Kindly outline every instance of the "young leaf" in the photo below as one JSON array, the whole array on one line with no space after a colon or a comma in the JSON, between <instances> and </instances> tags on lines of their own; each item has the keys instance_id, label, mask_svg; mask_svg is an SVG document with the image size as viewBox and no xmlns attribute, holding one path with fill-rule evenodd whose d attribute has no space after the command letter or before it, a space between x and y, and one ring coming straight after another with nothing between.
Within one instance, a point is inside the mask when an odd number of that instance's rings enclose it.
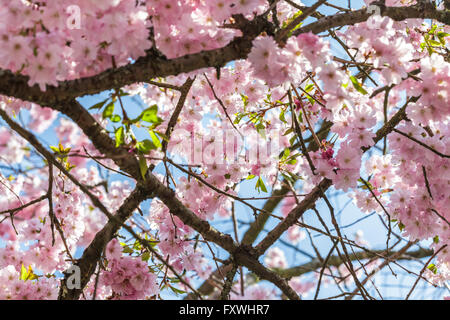
<instances>
[{"instance_id":1,"label":"young leaf","mask_svg":"<svg viewBox=\"0 0 450 320\"><path fill-rule=\"evenodd\" d=\"M428 269L435 274L437 274L437 266L436 268L435 264L431 264L426 268Z\"/></svg>"},{"instance_id":2,"label":"young leaf","mask_svg":"<svg viewBox=\"0 0 450 320\"><path fill-rule=\"evenodd\" d=\"M27 276L28 276L28 272L24 265L22 263L20 275L20 280L26 280Z\"/></svg>"},{"instance_id":3,"label":"young leaf","mask_svg":"<svg viewBox=\"0 0 450 320\"><path fill-rule=\"evenodd\" d=\"M355 89L359 92L365 95L369 93L365 90L354 76L350 76L350 79Z\"/></svg>"},{"instance_id":4,"label":"young leaf","mask_svg":"<svg viewBox=\"0 0 450 320\"><path fill-rule=\"evenodd\" d=\"M290 128L285 132L281 135L284 136L285 136L293 132L292 126L291 128Z\"/></svg>"},{"instance_id":5,"label":"young leaf","mask_svg":"<svg viewBox=\"0 0 450 320\"><path fill-rule=\"evenodd\" d=\"M116 130L115 135L116 143L116 147L118 147L124 143L124 129L123 127L120 127Z\"/></svg>"},{"instance_id":6,"label":"young leaf","mask_svg":"<svg viewBox=\"0 0 450 320\"><path fill-rule=\"evenodd\" d=\"M101 109L104 105L109 99L109 98L106 99L100 102L95 104L89 108L89 110L96 109Z\"/></svg>"},{"instance_id":7,"label":"young leaf","mask_svg":"<svg viewBox=\"0 0 450 320\"><path fill-rule=\"evenodd\" d=\"M262 177L259 177L256 184L255 189L257 189L259 193L261 189L262 191L267 193L267 189L262 179L260 178Z\"/></svg>"},{"instance_id":8,"label":"young leaf","mask_svg":"<svg viewBox=\"0 0 450 320\"><path fill-rule=\"evenodd\" d=\"M157 115L158 110L158 106L156 105L154 105L144 110L141 114L140 119L143 121L151 123L157 123L161 121L161 120Z\"/></svg>"},{"instance_id":9,"label":"young leaf","mask_svg":"<svg viewBox=\"0 0 450 320\"><path fill-rule=\"evenodd\" d=\"M187 292L182 290L181 290L172 286L169 286L172 291L177 295L179 294L183 294Z\"/></svg>"},{"instance_id":10,"label":"young leaf","mask_svg":"<svg viewBox=\"0 0 450 320\"><path fill-rule=\"evenodd\" d=\"M305 88L304 90L309 93L314 87L314 85L312 84L308 84Z\"/></svg>"},{"instance_id":11,"label":"young leaf","mask_svg":"<svg viewBox=\"0 0 450 320\"><path fill-rule=\"evenodd\" d=\"M104 119L109 118L113 115L114 109L114 102L112 101L107 105L102 114L102 116Z\"/></svg>"},{"instance_id":12,"label":"young leaf","mask_svg":"<svg viewBox=\"0 0 450 320\"><path fill-rule=\"evenodd\" d=\"M162 147L161 143L159 139L153 130L150 130L149 132L153 143L156 148L160 148Z\"/></svg>"},{"instance_id":13,"label":"young leaf","mask_svg":"<svg viewBox=\"0 0 450 320\"><path fill-rule=\"evenodd\" d=\"M23 264L22 263L20 275L20 280L25 280L23 281L32 280L38 279L38 277L33 271L31 265L30 265L27 270Z\"/></svg>"},{"instance_id":14,"label":"young leaf","mask_svg":"<svg viewBox=\"0 0 450 320\"><path fill-rule=\"evenodd\" d=\"M262 138L266 139L265 130L265 128L263 124L262 123L258 123L255 127L257 131L262 137Z\"/></svg>"},{"instance_id":15,"label":"young leaf","mask_svg":"<svg viewBox=\"0 0 450 320\"><path fill-rule=\"evenodd\" d=\"M126 253L132 254L133 252L134 254L134 250L127 246L124 246L123 251L121 252Z\"/></svg>"},{"instance_id":16,"label":"young leaf","mask_svg":"<svg viewBox=\"0 0 450 320\"><path fill-rule=\"evenodd\" d=\"M287 123L286 119L285 118L285 110L282 110L280 113L279 117L280 121L284 122L282 123Z\"/></svg>"},{"instance_id":17,"label":"young leaf","mask_svg":"<svg viewBox=\"0 0 450 320\"><path fill-rule=\"evenodd\" d=\"M153 142L148 139L145 139L144 141L138 142L136 146L139 151L144 154L148 154L150 151L151 150L157 149L157 148L153 143Z\"/></svg>"},{"instance_id":18,"label":"young leaf","mask_svg":"<svg viewBox=\"0 0 450 320\"><path fill-rule=\"evenodd\" d=\"M144 180L145 180L145 176L148 170L147 163L145 157L141 154L138 155L139 161L139 165L141 174Z\"/></svg>"},{"instance_id":19,"label":"young leaf","mask_svg":"<svg viewBox=\"0 0 450 320\"><path fill-rule=\"evenodd\" d=\"M109 119L113 122L116 123L120 121L121 119L122 118L118 115L114 115Z\"/></svg>"},{"instance_id":20,"label":"young leaf","mask_svg":"<svg viewBox=\"0 0 450 320\"><path fill-rule=\"evenodd\" d=\"M59 153L59 148L54 146L50 146L50 149L56 153Z\"/></svg>"},{"instance_id":21,"label":"young leaf","mask_svg":"<svg viewBox=\"0 0 450 320\"><path fill-rule=\"evenodd\" d=\"M153 131L158 134L159 138L160 137L167 142L169 142L169 137L166 135L164 135L166 134L159 131L155 130Z\"/></svg>"},{"instance_id":22,"label":"young leaf","mask_svg":"<svg viewBox=\"0 0 450 320\"><path fill-rule=\"evenodd\" d=\"M279 156L281 162L285 161L289 156L290 154L290 150L289 148L285 148L281 154Z\"/></svg>"},{"instance_id":23,"label":"young leaf","mask_svg":"<svg viewBox=\"0 0 450 320\"><path fill-rule=\"evenodd\" d=\"M150 252L147 251L143 253L141 257L142 260L144 261L148 261L150 257Z\"/></svg>"}]
</instances>

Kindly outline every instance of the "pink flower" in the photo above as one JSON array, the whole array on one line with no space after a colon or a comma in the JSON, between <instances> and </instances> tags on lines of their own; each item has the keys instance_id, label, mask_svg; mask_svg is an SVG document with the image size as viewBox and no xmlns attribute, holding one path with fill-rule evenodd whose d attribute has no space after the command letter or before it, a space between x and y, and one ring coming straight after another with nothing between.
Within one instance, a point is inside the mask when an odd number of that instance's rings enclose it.
<instances>
[{"instance_id":1,"label":"pink flower","mask_svg":"<svg viewBox=\"0 0 450 320\"><path fill-rule=\"evenodd\" d=\"M122 255L122 248L119 242L115 237L114 239L112 239L108 245L107 244L105 255L106 253L106 257L108 260L119 259Z\"/></svg>"},{"instance_id":2,"label":"pink flower","mask_svg":"<svg viewBox=\"0 0 450 320\"><path fill-rule=\"evenodd\" d=\"M111 287L116 299L142 299L148 296L152 296L158 293L158 289L156 275L150 272L146 263L137 258L126 256L111 260L108 266L109 271L104 272L100 278L103 284Z\"/></svg>"},{"instance_id":3,"label":"pink flower","mask_svg":"<svg viewBox=\"0 0 450 320\"><path fill-rule=\"evenodd\" d=\"M362 154L361 150L356 149L347 144L343 144L340 148L336 157L336 160L340 169L351 169L358 170L358 172L361 165L361 154Z\"/></svg>"},{"instance_id":4,"label":"pink flower","mask_svg":"<svg viewBox=\"0 0 450 320\"><path fill-rule=\"evenodd\" d=\"M287 267L287 262L283 251L277 247L273 247L268 250L264 259L265 264L270 268L279 268L283 269Z\"/></svg>"},{"instance_id":5,"label":"pink flower","mask_svg":"<svg viewBox=\"0 0 450 320\"><path fill-rule=\"evenodd\" d=\"M341 189L346 192L349 188L353 188L357 186L357 180L358 180L360 176L359 174L359 170L351 169L339 169L337 172L336 176L333 178L333 182L336 189Z\"/></svg>"},{"instance_id":6,"label":"pink flower","mask_svg":"<svg viewBox=\"0 0 450 320\"><path fill-rule=\"evenodd\" d=\"M296 244L302 240L303 240L306 238L306 234L299 226L295 225L289 228L287 232L288 238L292 244Z\"/></svg>"}]
</instances>

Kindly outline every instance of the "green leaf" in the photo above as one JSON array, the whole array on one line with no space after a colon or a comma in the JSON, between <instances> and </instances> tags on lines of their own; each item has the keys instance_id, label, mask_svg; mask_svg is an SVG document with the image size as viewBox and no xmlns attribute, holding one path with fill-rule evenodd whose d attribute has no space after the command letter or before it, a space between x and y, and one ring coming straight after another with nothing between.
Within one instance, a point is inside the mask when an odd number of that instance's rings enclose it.
<instances>
[{"instance_id":1,"label":"green leaf","mask_svg":"<svg viewBox=\"0 0 450 320\"><path fill-rule=\"evenodd\" d=\"M262 123L258 123L255 127L259 134L265 139L266 139L265 131L265 127L264 126Z\"/></svg>"},{"instance_id":2,"label":"green leaf","mask_svg":"<svg viewBox=\"0 0 450 320\"><path fill-rule=\"evenodd\" d=\"M150 252L147 251L143 253L141 257L142 260L144 261L148 261L150 258Z\"/></svg>"},{"instance_id":3,"label":"green leaf","mask_svg":"<svg viewBox=\"0 0 450 320\"><path fill-rule=\"evenodd\" d=\"M262 191L267 193L267 189L262 179L260 178L262 177L259 177L256 184L255 189L258 190L259 193L261 189Z\"/></svg>"},{"instance_id":4,"label":"green leaf","mask_svg":"<svg viewBox=\"0 0 450 320\"><path fill-rule=\"evenodd\" d=\"M116 144L116 148L123 144L124 144L124 129L123 127L119 127L116 131L115 134Z\"/></svg>"},{"instance_id":5,"label":"green leaf","mask_svg":"<svg viewBox=\"0 0 450 320\"><path fill-rule=\"evenodd\" d=\"M28 276L28 272L26 268L25 268L23 264L22 263L20 275L20 280L26 280L27 276Z\"/></svg>"},{"instance_id":6,"label":"green leaf","mask_svg":"<svg viewBox=\"0 0 450 320\"><path fill-rule=\"evenodd\" d=\"M138 155L139 161L139 165L141 174L144 180L145 180L145 176L148 170L147 163L145 157L141 154Z\"/></svg>"},{"instance_id":7,"label":"green leaf","mask_svg":"<svg viewBox=\"0 0 450 320\"><path fill-rule=\"evenodd\" d=\"M142 248L142 247L139 241L137 240L136 239L133 245L133 249L137 250L141 250Z\"/></svg>"},{"instance_id":8,"label":"green leaf","mask_svg":"<svg viewBox=\"0 0 450 320\"><path fill-rule=\"evenodd\" d=\"M157 104L152 106L146 109L142 112L140 117L142 121L153 123L158 123L162 122L162 119L157 116L158 108Z\"/></svg>"},{"instance_id":9,"label":"green leaf","mask_svg":"<svg viewBox=\"0 0 450 320\"><path fill-rule=\"evenodd\" d=\"M361 187L363 190L368 190L370 187L370 190L374 190L376 188L368 181L367 180L365 184L364 182L365 181L360 178L357 180L363 184ZM369 187L369 188L367 187L368 185Z\"/></svg>"},{"instance_id":10,"label":"green leaf","mask_svg":"<svg viewBox=\"0 0 450 320\"><path fill-rule=\"evenodd\" d=\"M303 120L302 111L300 111L298 117L300 123L303 123ZM312 105L314 102L311 102Z\"/></svg>"},{"instance_id":11,"label":"green leaf","mask_svg":"<svg viewBox=\"0 0 450 320\"><path fill-rule=\"evenodd\" d=\"M168 136L167 136L163 133L159 131L155 130L153 131L158 134L158 136L162 138L164 140L168 142L169 142L169 140Z\"/></svg>"},{"instance_id":12,"label":"green leaf","mask_svg":"<svg viewBox=\"0 0 450 320\"><path fill-rule=\"evenodd\" d=\"M134 253L134 250L131 248L127 246L124 246L123 251L123 253L127 253L131 254Z\"/></svg>"},{"instance_id":13,"label":"green leaf","mask_svg":"<svg viewBox=\"0 0 450 320\"><path fill-rule=\"evenodd\" d=\"M438 38L440 43L443 45L441 46L445 46L446 43L445 38L449 36L450 36L450 34L445 32L438 32L437 35Z\"/></svg>"},{"instance_id":14,"label":"green leaf","mask_svg":"<svg viewBox=\"0 0 450 320\"><path fill-rule=\"evenodd\" d=\"M289 141L290 145L294 145L294 143L297 138L297 136L295 135L293 136L289 139Z\"/></svg>"},{"instance_id":15,"label":"green leaf","mask_svg":"<svg viewBox=\"0 0 450 320\"><path fill-rule=\"evenodd\" d=\"M438 31L437 36L441 38L442 37L446 37L450 36L450 34L445 32L439 32Z\"/></svg>"},{"instance_id":16,"label":"green leaf","mask_svg":"<svg viewBox=\"0 0 450 320\"><path fill-rule=\"evenodd\" d=\"M108 98L104 100L98 103L97 103L89 108L89 110L96 109L101 109L104 105L109 99L110 98Z\"/></svg>"},{"instance_id":17,"label":"green leaf","mask_svg":"<svg viewBox=\"0 0 450 320\"><path fill-rule=\"evenodd\" d=\"M309 93L314 87L314 85L312 84L308 84L304 89L305 91Z\"/></svg>"},{"instance_id":18,"label":"green leaf","mask_svg":"<svg viewBox=\"0 0 450 320\"><path fill-rule=\"evenodd\" d=\"M434 51L433 48L431 46L429 41L430 39L429 35L425 34L424 36L424 40L425 42L426 48L430 56Z\"/></svg>"},{"instance_id":19,"label":"green leaf","mask_svg":"<svg viewBox=\"0 0 450 320\"><path fill-rule=\"evenodd\" d=\"M112 101L107 105L102 114L102 116L104 119L109 118L113 115L114 109L114 102Z\"/></svg>"},{"instance_id":20,"label":"green leaf","mask_svg":"<svg viewBox=\"0 0 450 320\"><path fill-rule=\"evenodd\" d=\"M153 142L148 139L146 139L142 141L137 143L136 146L139 151L144 154L148 154L150 151L151 150L157 149Z\"/></svg>"},{"instance_id":21,"label":"green leaf","mask_svg":"<svg viewBox=\"0 0 450 320\"><path fill-rule=\"evenodd\" d=\"M114 115L109 119L113 122L116 123L120 121L121 121L121 117L118 115Z\"/></svg>"},{"instance_id":22,"label":"green leaf","mask_svg":"<svg viewBox=\"0 0 450 320\"><path fill-rule=\"evenodd\" d=\"M350 76L350 79L355 89L359 92L365 95L369 93L365 90L354 76Z\"/></svg>"},{"instance_id":23,"label":"green leaf","mask_svg":"<svg viewBox=\"0 0 450 320\"><path fill-rule=\"evenodd\" d=\"M52 146L50 146L51 150L58 154L65 155L66 155L70 152L71 148L70 147L66 148L63 147L61 143L60 144L59 142L58 147Z\"/></svg>"},{"instance_id":24,"label":"green leaf","mask_svg":"<svg viewBox=\"0 0 450 320\"><path fill-rule=\"evenodd\" d=\"M284 173L281 173L282 176L288 181L293 184L295 183L295 181L291 176Z\"/></svg>"},{"instance_id":25,"label":"green leaf","mask_svg":"<svg viewBox=\"0 0 450 320\"><path fill-rule=\"evenodd\" d=\"M241 94L241 97L244 104L244 106L245 108L248 104L248 97L245 95Z\"/></svg>"},{"instance_id":26,"label":"green leaf","mask_svg":"<svg viewBox=\"0 0 450 320\"><path fill-rule=\"evenodd\" d=\"M292 17L293 18L287 19L289 20L284 21L282 27L285 28L299 16L302 14L302 11L298 10ZM303 22L300 22L299 24L295 26L292 30L289 31L288 36L289 37L291 36L293 32L301 26Z\"/></svg>"},{"instance_id":27,"label":"green leaf","mask_svg":"<svg viewBox=\"0 0 450 320\"><path fill-rule=\"evenodd\" d=\"M239 124L242 119L245 115L244 113L238 112L236 113L235 114L235 120L232 122L235 124Z\"/></svg>"},{"instance_id":28,"label":"green leaf","mask_svg":"<svg viewBox=\"0 0 450 320\"><path fill-rule=\"evenodd\" d=\"M287 130L285 130L287 131L283 133L282 136L285 136L293 132L293 128L292 127Z\"/></svg>"},{"instance_id":29,"label":"green leaf","mask_svg":"<svg viewBox=\"0 0 450 320\"><path fill-rule=\"evenodd\" d=\"M438 242L439 244L439 236L435 235L437 236L433 237L433 242L437 244Z\"/></svg>"},{"instance_id":30,"label":"green leaf","mask_svg":"<svg viewBox=\"0 0 450 320\"><path fill-rule=\"evenodd\" d=\"M181 294L183 294L187 292L176 288L172 286L170 286L170 288L176 295Z\"/></svg>"},{"instance_id":31,"label":"green leaf","mask_svg":"<svg viewBox=\"0 0 450 320\"><path fill-rule=\"evenodd\" d=\"M293 158L289 160L285 163L292 165L295 165L297 163L297 159Z\"/></svg>"},{"instance_id":32,"label":"green leaf","mask_svg":"<svg viewBox=\"0 0 450 320\"><path fill-rule=\"evenodd\" d=\"M435 264L431 264L426 268L428 269L434 273L435 274L437 274L437 266L436 268Z\"/></svg>"},{"instance_id":33,"label":"green leaf","mask_svg":"<svg viewBox=\"0 0 450 320\"><path fill-rule=\"evenodd\" d=\"M428 34L432 35L430 34L434 34L435 30L436 32L437 26L438 25L434 24L428 33Z\"/></svg>"},{"instance_id":34,"label":"green leaf","mask_svg":"<svg viewBox=\"0 0 450 320\"><path fill-rule=\"evenodd\" d=\"M153 143L156 148L161 148L162 146L162 145L159 139L153 130L150 130L149 132Z\"/></svg>"},{"instance_id":35,"label":"green leaf","mask_svg":"<svg viewBox=\"0 0 450 320\"><path fill-rule=\"evenodd\" d=\"M280 113L279 117L280 121L284 122L282 123L287 123L286 119L285 118L285 110L282 110Z\"/></svg>"},{"instance_id":36,"label":"green leaf","mask_svg":"<svg viewBox=\"0 0 450 320\"><path fill-rule=\"evenodd\" d=\"M34 274L34 273L32 269L31 265L27 267L29 268L27 270L23 264L22 263L20 275L20 280L25 280L23 281L32 280L38 279L38 276Z\"/></svg>"},{"instance_id":37,"label":"green leaf","mask_svg":"<svg viewBox=\"0 0 450 320\"><path fill-rule=\"evenodd\" d=\"M55 152L55 153L59 153L59 148L52 146L50 146L51 150Z\"/></svg>"},{"instance_id":38,"label":"green leaf","mask_svg":"<svg viewBox=\"0 0 450 320\"><path fill-rule=\"evenodd\" d=\"M429 42L431 45L440 47L441 46L441 42L440 42L430 39Z\"/></svg>"}]
</instances>

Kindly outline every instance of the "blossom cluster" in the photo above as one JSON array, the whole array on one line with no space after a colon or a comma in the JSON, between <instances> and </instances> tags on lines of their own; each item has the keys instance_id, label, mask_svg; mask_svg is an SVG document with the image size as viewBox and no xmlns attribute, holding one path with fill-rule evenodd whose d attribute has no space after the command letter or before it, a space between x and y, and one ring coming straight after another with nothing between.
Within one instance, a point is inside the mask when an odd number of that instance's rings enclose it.
<instances>
[{"instance_id":1,"label":"blossom cluster","mask_svg":"<svg viewBox=\"0 0 450 320\"><path fill-rule=\"evenodd\" d=\"M147 263L138 258L129 256L122 256L120 245L117 240L112 240L106 249L108 258L107 271L102 272L101 280L103 285L111 287L112 291L111 299L120 299L131 300L142 299L156 295L159 291L158 285L156 281L156 276L154 273L150 272Z\"/></svg>"}]
</instances>

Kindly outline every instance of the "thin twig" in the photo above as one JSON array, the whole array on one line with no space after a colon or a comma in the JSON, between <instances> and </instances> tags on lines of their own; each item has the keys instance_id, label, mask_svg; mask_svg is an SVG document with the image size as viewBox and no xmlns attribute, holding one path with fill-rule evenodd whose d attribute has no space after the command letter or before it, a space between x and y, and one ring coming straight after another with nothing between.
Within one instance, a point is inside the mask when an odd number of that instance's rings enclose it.
<instances>
[{"instance_id":1,"label":"thin twig","mask_svg":"<svg viewBox=\"0 0 450 320\"><path fill-rule=\"evenodd\" d=\"M446 247L447 247L447 244L445 244L434 253L428 260L420 272L419 276L414 283L411 289L408 293L405 299L407 301L414 290L416 286L421 278L422 274L424 273L432 259L442 250Z\"/></svg>"},{"instance_id":2,"label":"thin twig","mask_svg":"<svg viewBox=\"0 0 450 320\"><path fill-rule=\"evenodd\" d=\"M450 155L447 155L440 152L422 142L411 136L395 128L393 128L393 131L404 136L405 137L415 142L425 148L431 151L437 155L444 158L450 158Z\"/></svg>"}]
</instances>

